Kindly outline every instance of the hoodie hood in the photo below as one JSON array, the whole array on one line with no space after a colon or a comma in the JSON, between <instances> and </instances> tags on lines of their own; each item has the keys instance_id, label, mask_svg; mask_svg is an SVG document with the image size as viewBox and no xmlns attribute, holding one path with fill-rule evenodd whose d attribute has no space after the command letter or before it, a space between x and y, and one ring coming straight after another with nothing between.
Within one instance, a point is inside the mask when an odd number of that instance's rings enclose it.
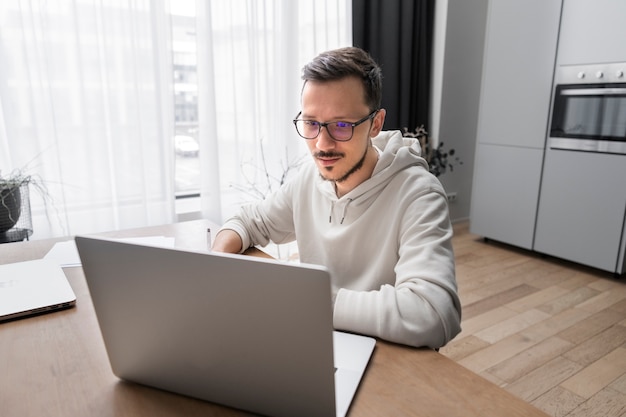
<instances>
[{"instance_id":1,"label":"hoodie hood","mask_svg":"<svg viewBox=\"0 0 626 417\"><path fill-rule=\"evenodd\" d=\"M371 177L340 198L337 196L332 182L318 177L317 188L328 197L330 204L329 222L333 221L333 214L340 215L338 222L343 223L349 206L353 206L368 205L368 201L376 197L381 190L400 172L411 167L422 167L428 174L428 164L421 156L421 147L418 140L414 138L403 138L401 131L382 131L379 135L373 138L372 142L379 152L379 158Z\"/></svg>"},{"instance_id":2,"label":"hoodie hood","mask_svg":"<svg viewBox=\"0 0 626 417\"><path fill-rule=\"evenodd\" d=\"M421 147L417 138L408 138L402 137L401 131L382 131L379 135L372 139L373 145L381 151L380 157L372 175L372 179L380 175L386 178L410 166L420 165L428 170L428 164L421 156Z\"/></svg>"}]
</instances>

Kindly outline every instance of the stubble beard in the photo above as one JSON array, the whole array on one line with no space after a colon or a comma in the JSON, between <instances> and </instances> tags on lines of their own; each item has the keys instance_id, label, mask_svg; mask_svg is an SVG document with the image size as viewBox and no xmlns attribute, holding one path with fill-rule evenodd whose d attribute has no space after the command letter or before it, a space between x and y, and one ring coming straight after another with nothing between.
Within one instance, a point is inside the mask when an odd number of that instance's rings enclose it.
<instances>
[{"instance_id":1,"label":"stubble beard","mask_svg":"<svg viewBox=\"0 0 626 417\"><path fill-rule=\"evenodd\" d=\"M326 176L324 174L321 170L319 173L320 177L324 180L333 182L334 183L341 183L346 181L351 176L363 167L369 150L369 145L365 151L363 155L357 163L349 170L344 175L337 179L333 179ZM338 156L338 154L321 152L317 152L315 156L324 156L329 157ZM329 167L324 169L330 173L334 167ZM343 156L343 154L340 155Z\"/></svg>"}]
</instances>

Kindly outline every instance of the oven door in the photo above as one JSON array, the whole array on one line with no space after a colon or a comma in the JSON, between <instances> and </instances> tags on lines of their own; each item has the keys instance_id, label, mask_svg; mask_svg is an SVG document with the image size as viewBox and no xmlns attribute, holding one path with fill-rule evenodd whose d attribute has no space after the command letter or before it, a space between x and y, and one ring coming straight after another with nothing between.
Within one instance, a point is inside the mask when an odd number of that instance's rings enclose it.
<instances>
[{"instance_id":1,"label":"oven door","mask_svg":"<svg viewBox=\"0 0 626 417\"><path fill-rule=\"evenodd\" d=\"M549 146L553 149L567 149L594 152L626 154L626 83L609 83L603 84L595 83L593 84L562 84L556 86L553 105L550 132Z\"/></svg>"}]
</instances>

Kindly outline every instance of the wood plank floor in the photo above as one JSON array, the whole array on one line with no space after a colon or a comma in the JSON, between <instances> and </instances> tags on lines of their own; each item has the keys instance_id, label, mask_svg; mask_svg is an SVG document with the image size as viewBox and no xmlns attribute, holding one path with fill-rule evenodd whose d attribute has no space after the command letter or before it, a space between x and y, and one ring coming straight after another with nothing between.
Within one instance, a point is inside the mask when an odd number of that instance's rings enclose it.
<instances>
[{"instance_id":1,"label":"wood plank floor","mask_svg":"<svg viewBox=\"0 0 626 417\"><path fill-rule=\"evenodd\" d=\"M457 279L463 308L462 333L441 350L443 354L555 417L611 417L626 416L626 278L617 279L611 274L491 241L487 242L481 237L470 233L468 222L455 224L454 246L457 265Z\"/></svg>"}]
</instances>

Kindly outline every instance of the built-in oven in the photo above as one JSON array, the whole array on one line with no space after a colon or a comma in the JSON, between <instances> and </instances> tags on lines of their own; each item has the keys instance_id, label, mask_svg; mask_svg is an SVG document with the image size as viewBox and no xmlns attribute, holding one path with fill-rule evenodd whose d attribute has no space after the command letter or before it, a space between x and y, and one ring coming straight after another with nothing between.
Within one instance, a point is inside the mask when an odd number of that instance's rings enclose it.
<instances>
[{"instance_id":1,"label":"built-in oven","mask_svg":"<svg viewBox=\"0 0 626 417\"><path fill-rule=\"evenodd\" d=\"M618 154L626 154L626 62L588 65L566 65L558 67L555 74L555 85L548 142L550 149L563 149Z\"/></svg>"}]
</instances>

